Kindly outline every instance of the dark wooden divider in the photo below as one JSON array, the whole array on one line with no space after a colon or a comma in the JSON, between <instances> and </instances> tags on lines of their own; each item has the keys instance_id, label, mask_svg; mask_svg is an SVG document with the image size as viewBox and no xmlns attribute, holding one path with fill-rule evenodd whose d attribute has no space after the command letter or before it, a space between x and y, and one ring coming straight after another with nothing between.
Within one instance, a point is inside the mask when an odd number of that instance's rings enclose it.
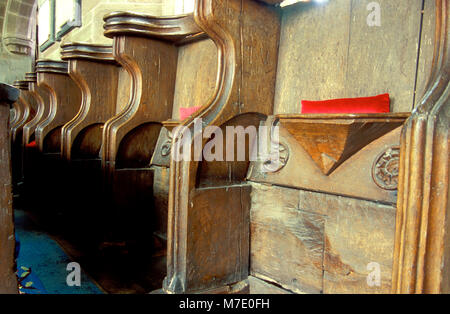
<instances>
[{"instance_id":1,"label":"dark wooden divider","mask_svg":"<svg viewBox=\"0 0 450 314\"><path fill-rule=\"evenodd\" d=\"M23 198L27 208L37 208L41 212L47 214L49 218L58 219L59 213L65 209L67 202L64 192L65 188L65 169L61 157L61 128L76 115L81 105L81 93L79 88L68 75L68 65L66 61L38 60L36 65L37 81L31 83L35 95L41 103L38 115L27 126L27 132L24 138L24 143L36 142L25 147L24 181L25 185ZM34 79L30 73L30 80Z\"/></svg>"},{"instance_id":2,"label":"dark wooden divider","mask_svg":"<svg viewBox=\"0 0 450 314\"><path fill-rule=\"evenodd\" d=\"M103 181L101 166L102 135L105 122L115 115L116 109L119 85L120 66L114 59L111 46L82 43L66 43L61 45L61 58L68 62L68 72L71 78L77 85L81 92L81 107L77 114L61 128L61 155L65 164L65 192L66 198L72 201L66 205L66 215L72 230L69 237L80 243L88 244L97 249L104 236L105 231L104 220L110 213L111 209L103 206L105 197L102 185ZM76 229L83 225L83 233ZM128 86L122 86L125 90Z\"/></svg>"},{"instance_id":3,"label":"dark wooden divider","mask_svg":"<svg viewBox=\"0 0 450 314\"><path fill-rule=\"evenodd\" d=\"M9 85L1 83L0 86L0 144L1 148L0 161L0 293L5 294L18 294L18 287L17 278L15 274L16 269L14 257L15 245L14 224L12 202L12 188L11 165L11 143L9 123L10 115L10 106L19 99L20 94L19 90Z\"/></svg>"},{"instance_id":4,"label":"dark wooden divider","mask_svg":"<svg viewBox=\"0 0 450 314\"><path fill-rule=\"evenodd\" d=\"M36 114L38 106L32 94L28 80L21 80L19 81L15 81L14 86L20 90L20 95L18 99L13 105L15 114L14 115L14 120L11 121L10 126L11 130L12 158L12 166L13 188L16 189L23 176L23 171L22 167L23 163L23 145L22 136L25 131L25 127L28 122L33 119Z\"/></svg>"},{"instance_id":5,"label":"dark wooden divider","mask_svg":"<svg viewBox=\"0 0 450 314\"><path fill-rule=\"evenodd\" d=\"M249 216L251 187L244 182L249 163L247 153L247 161L235 162L177 161L171 160L170 173L168 236L168 272L163 289L169 293L245 291L249 286L244 282L248 278L249 260ZM279 14L275 8L262 2L252 1L203 1L196 2L195 21L215 43L218 51L218 70L215 90L212 98L205 103L197 103L202 108L195 114L180 124L192 135L192 140L189 144L194 152L194 138L199 136L203 148L208 140L194 130L195 118L202 118L202 131L207 126L217 126L223 129L227 126L258 126L265 116L272 114L275 84L280 24ZM182 131L178 130L173 136L176 142ZM180 149L177 145L171 149Z\"/></svg>"},{"instance_id":6,"label":"dark wooden divider","mask_svg":"<svg viewBox=\"0 0 450 314\"><path fill-rule=\"evenodd\" d=\"M155 203L153 189L155 172L150 166L150 161L154 152L163 122L172 118L173 113L177 74L181 67L178 63L184 51L190 47L198 47L197 52L201 51L200 47L205 36L195 23L191 15L164 17L157 17L127 12L115 12L105 16L105 35L114 39L114 57L127 71L131 79L131 94L127 103L117 105L121 110L104 125L102 156L106 190L113 196L111 206L117 211L111 223L115 225L114 229L118 231L117 236L126 240L137 239L147 244L150 237L155 233L165 238L167 207L159 206L159 193ZM192 80L202 76L201 67L197 68L191 61ZM206 59L215 57L206 55Z\"/></svg>"}]
</instances>

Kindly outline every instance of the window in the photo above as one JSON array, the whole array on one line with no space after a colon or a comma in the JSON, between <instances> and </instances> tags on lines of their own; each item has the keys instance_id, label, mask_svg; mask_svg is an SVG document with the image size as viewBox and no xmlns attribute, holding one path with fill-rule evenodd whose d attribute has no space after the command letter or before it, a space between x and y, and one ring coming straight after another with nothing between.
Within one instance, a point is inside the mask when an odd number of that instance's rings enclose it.
<instances>
[{"instance_id":1,"label":"window","mask_svg":"<svg viewBox=\"0 0 450 314\"><path fill-rule=\"evenodd\" d=\"M81 0L40 0L38 19L39 27L39 45L41 53L53 44L57 40L61 40L63 36L76 27L81 27Z\"/></svg>"},{"instance_id":2,"label":"window","mask_svg":"<svg viewBox=\"0 0 450 314\"><path fill-rule=\"evenodd\" d=\"M176 0L175 3L175 13L176 15L181 14L192 13L194 10L195 4L195 0Z\"/></svg>"},{"instance_id":3,"label":"window","mask_svg":"<svg viewBox=\"0 0 450 314\"><path fill-rule=\"evenodd\" d=\"M55 17L55 26L57 31L56 38L57 40L61 40L62 36L63 36L72 30L73 28L81 26L81 0L56 0Z\"/></svg>"},{"instance_id":4,"label":"window","mask_svg":"<svg viewBox=\"0 0 450 314\"><path fill-rule=\"evenodd\" d=\"M42 52L54 43L55 39L54 26L54 22L52 16L54 16L54 0L45 0L40 4L39 9L38 17L39 29L38 34L40 51Z\"/></svg>"}]
</instances>

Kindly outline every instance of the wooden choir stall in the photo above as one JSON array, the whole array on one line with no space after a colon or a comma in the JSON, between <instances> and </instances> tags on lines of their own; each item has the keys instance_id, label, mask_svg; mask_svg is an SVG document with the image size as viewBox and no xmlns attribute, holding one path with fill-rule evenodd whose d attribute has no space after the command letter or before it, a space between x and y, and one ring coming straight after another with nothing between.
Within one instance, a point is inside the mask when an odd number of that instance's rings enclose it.
<instances>
[{"instance_id":1,"label":"wooden choir stall","mask_svg":"<svg viewBox=\"0 0 450 314\"><path fill-rule=\"evenodd\" d=\"M2 153L12 149L12 182L7 162L1 166L3 184L0 237L0 292L14 292L12 245L9 240L13 230L10 186L17 190L26 206L43 221L63 230L68 241L87 249L92 265L105 247L121 247L124 268L136 266L145 269L139 283L147 293L182 294L409 293L450 293L449 127L450 123L449 86L450 64L449 22L450 0L423 0L397 6L397 0L384 0L383 22L378 28L368 25L366 4L359 1L304 2L282 8L279 0L196 0L193 14L160 17L134 12L112 12L104 16L104 35L112 40L112 45L75 42L61 43L61 61L39 59L31 72L12 86L0 85ZM385 111L313 111L322 100L363 99L376 95L389 103ZM8 128L9 103L13 113ZM100 282L109 282L103 270Z\"/></svg>"}]
</instances>

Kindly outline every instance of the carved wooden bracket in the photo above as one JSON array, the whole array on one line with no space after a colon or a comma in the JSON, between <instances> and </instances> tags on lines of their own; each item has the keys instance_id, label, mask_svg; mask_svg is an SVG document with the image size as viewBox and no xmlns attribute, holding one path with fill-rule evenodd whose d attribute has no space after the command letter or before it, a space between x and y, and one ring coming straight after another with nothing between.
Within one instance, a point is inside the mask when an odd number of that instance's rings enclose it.
<instances>
[{"instance_id":1,"label":"carved wooden bracket","mask_svg":"<svg viewBox=\"0 0 450 314\"><path fill-rule=\"evenodd\" d=\"M168 293L182 293L224 288L247 278L248 270L249 186L229 182L224 186L217 187L226 171L242 174L248 166L248 161L241 164L237 162L218 164L214 166L193 161L176 161L172 158L171 163L169 202L167 275L163 289ZM196 2L195 13L195 21L216 44L218 51L218 75L215 92L210 101L191 117L182 122L181 126L192 134L191 151L193 151L195 137L203 135L194 133L194 121L198 118L202 119L202 131L207 126L217 126L256 123L259 117L251 118L255 113L266 115L272 114L280 25L279 16L274 8L255 1L226 0L201 0ZM171 149L179 149L180 138L183 130L179 130L174 134L175 146ZM198 188L197 184L203 174L205 179L203 188ZM245 177L235 176L242 181L246 178ZM202 139L203 147L207 141Z\"/></svg>"},{"instance_id":2,"label":"carved wooden bracket","mask_svg":"<svg viewBox=\"0 0 450 314\"><path fill-rule=\"evenodd\" d=\"M35 133L36 143L40 151L43 152L48 148L53 152L60 152L61 146L61 136L59 128L71 120L76 115L80 108L81 102L81 93L79 88L72 79L68 76L68 63L64 61L38 60L36 68L38 76L38 85L47 89L50 96L50 106L48 115L36 126ZM48 135L51 135L47 144L45 143Z\"/></svg>"},{"instance_id":3,"label":"carved wooden bracket","mask_svg":"<svg viewBox=\"0 0 450 314\"><path fill-rule=\"evenodd\" d=\"M448 242L450 229L449 222L449 159L450 149L449 130L450 120L449 79L450 73L449 8L450 0L436 0L436 34L432 73L420 104L406 123L402 133L400 152L400 164L394 257L392 280L392 293L450 293L450 247Z\"/></svg>"},{"instance_id":4,"label":"carved wooden bracket","mask_svg":"<svg viewBox=\"0 0 450 314\"><path fill-rule=\"evenodd\" d=\"M122 140L133 131L141 127L145 128L140 135L145 142L136 141L129 149L141 151L133 159L145 158L145 165L148 165L155 146L161 126L161 122L171 118L173 105L176 72L178 55L177 45L203 38L204 34L195 24L192 16L158 17L127 12L115 12L104 17L105 36L114 38L113 50L115 59L128 71L131 78L131 94L129 102L122 111L105 123L103 141L102 158L103 166L108 173L112 173L116 166L117 157Z\"/></svg>"},{"instance_id":5,"label":"carved wooden bracket","mask_svg":"<svg viewBox=\"0 0 450 314\"><path fill-rule=\"evenodd\" d=\"M329 175L340 165L354 154L376 139L401 126L409 116L409 113L390 113L386 114L315 114L293 115L281 115L277 116L281 123L291 134L310 156L325 175Z\"/></svg>"},{"instance_id":6,"label":"carved wooden bracket","mask_svg":"<svg viewBox=\"0 0 450 314\"><path fill-rule=\"evenodd\" d=\"M160 136L159 136L155 151L152 157L150 164L159 166L168 167L170 166L170 160L172 148L173 137L173 133L175 128L180 125L181 121L175 120L169 120L161 122L163 125Z\"/></svg>"},{"instance_id":7,"label":"carved wooden bracket","mask_svg":"<svg viewBox=\"0 0 450 314\"><path fill-rule=\"evenodd\" d=\"M112 46L104 45L96 45L80 43L66 43L61 45L61 59L68 61L68 70L70 76L80 89L82 94L82 101L80 110L77 115L62 128L62 145L61 150L63 158L70 160L72 156L72 150L75 141L79 136L79 142L78 153L95 157L99 155L102 141L102 134L103 124L115 115L120 66L115 62L112 51Z\"/></svg>"}]
</instances>

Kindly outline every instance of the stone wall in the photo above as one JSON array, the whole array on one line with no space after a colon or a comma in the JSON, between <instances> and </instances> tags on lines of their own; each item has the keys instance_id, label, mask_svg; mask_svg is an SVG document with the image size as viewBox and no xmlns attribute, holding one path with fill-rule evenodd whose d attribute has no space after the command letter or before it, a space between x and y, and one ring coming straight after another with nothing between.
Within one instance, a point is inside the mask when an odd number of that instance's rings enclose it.
<instances>
[{"instance_id":1,"label":"stone wall","mask_svg":"<svg viewBox=\"0 0 450 314\"><path fill-rule=\"evenodd\" d=\"M0 81L11 84L14 80L23 79L24 73L32 71L32 65L35 59L34 55L36 34L36 9L41 0L0 0ZM60 46L61 42L77 41L91 43L109 44L111 40L103 36L103 15L115 11L131 11L154 15L170 15L179 14L193 7L193 0L82 0L82 26L74 29L64 36L61 40L56 42L43 52L38 54L37 58L42 58L60 60Z\"/></svg>"},{"instance_id":2,"label":"stone wall","mask_svg":"<svg viewBox=\"0 0 450 314\"><path fill-rule=\"evenodd\" d=\"M31 71L31 67L33 60L32 54L33 54L35 43L34 39L36 26L34 13L36 9L36 5L35 0L2 0L0 3L0 81L11 84L14 80L23 79L23 73Z\"/></svg>"},{"instance_id":3,"label":"stone wall","mask_svg":"<svg viewBox=\"0 0 450 314\"><path fill-rule=\"evenodd\" d=\"M103 36L103 17L110 12L119 11L130 11L159 16L162 15L172 15L181 13L185 7L188 9L192 6L187 3L186 6L184 2L191 2L194 0L149 0L145 1L139 0L82 0L82 26L73 30L63 37L61 42L57 42L40 54L39 58L60 60L60 44L64 42L80 41L83 42L105 44L111 44L112 40Z\"/></svg>"}]
</instances>

